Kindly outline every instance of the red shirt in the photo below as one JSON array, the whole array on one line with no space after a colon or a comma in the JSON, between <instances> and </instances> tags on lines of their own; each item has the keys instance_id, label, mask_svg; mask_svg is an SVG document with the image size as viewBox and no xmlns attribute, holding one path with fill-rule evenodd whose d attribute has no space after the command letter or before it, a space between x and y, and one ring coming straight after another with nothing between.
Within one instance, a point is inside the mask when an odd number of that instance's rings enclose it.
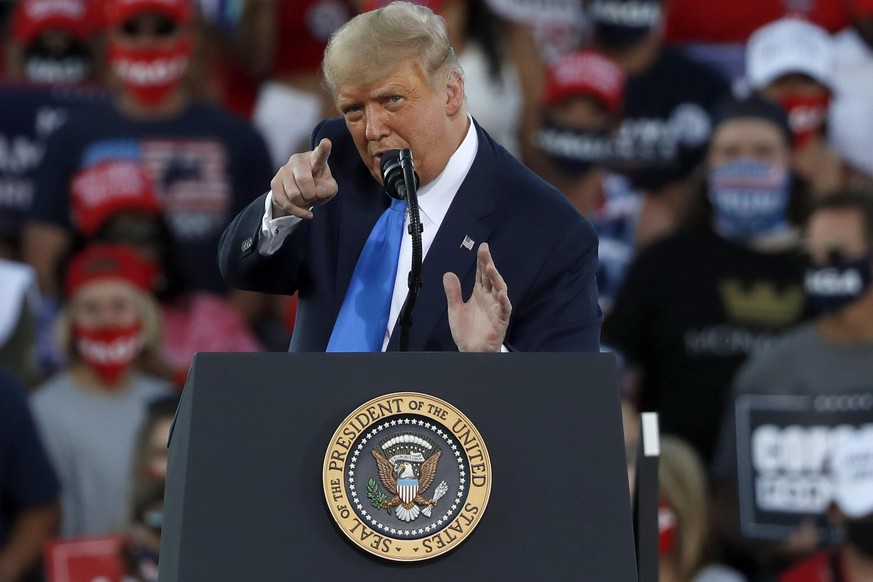
<instances>
[{"instance_id":1,"label":"red shirt","mask_svg":"<svg viewBox=\"0 0 873 582\"><path fill-rule=\"evenodd\" d=\"M190 366L196 352L255 352L264 350L260 344L237 311L223 298L206 293L196 292L172 304L161 306L161 312L164 335L162 354L165 361L174 369L186 372Z\"/></svg>"},{"instance_id":2,"label":"red shirt","mask_svg":"<svg viewBox=\"0 0 873 582\"><path fill-rule=\"evenodd\" d=\"M832 551L824 551L800 562L780 575L778 582L850 582L844 575L845 568L840 554Z\"/></svg>"},{"instance_id":3,"label":"red shirt","mask_svg":"<svg viewBox=\"0 0 873 582\"><path fill-rule=\"evenodd\" d=\"M700 42L709 43L743 43L757 29L770 22L789 15L801 16L833 33L849 24L849 12L845 2L831 0L669 0L666 22L666 43Z\"/></svg>"}]
</instances>

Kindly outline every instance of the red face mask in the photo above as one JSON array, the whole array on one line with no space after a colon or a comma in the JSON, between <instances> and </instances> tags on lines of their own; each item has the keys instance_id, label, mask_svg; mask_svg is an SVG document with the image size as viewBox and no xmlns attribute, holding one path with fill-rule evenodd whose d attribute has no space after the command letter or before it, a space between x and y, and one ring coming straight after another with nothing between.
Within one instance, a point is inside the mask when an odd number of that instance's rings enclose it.
<instances>
[{"instance_id":1,"label":"red face mask","mask_svg":"<svg viewBox=\"0 0 873 582\"><path fill-rule=\"evenodd\" d=\"M193 49L193 43L191 37L184 37L171 45L164 47L130 48L111 41L108 50L108 60L111 68L124 84L141 103L148 105L158 104L174 89L180 84L188 67L189 60Z\"/></svg>"},{"instance_id":2,"label":"red face mask","mask_svg":"<svg viewBox=\"0 0 873 582\"><path fill-rule=\"evenodd\" d=\"M666 556L675 547L677 539L678 523L678 518L672 507L662 500L659 505L658 512L659 540L659 555L662 557Z\"/></svg>"},{"instance_id":3,"label":"red face mask","mask_svg":"<svg viewBox=\"0 0 873 582\"><path fill-rule=\"evenodd\" d=\"M810 140L821 132L827 117L830 97L827 93L817 96L789 95L781 99L779 103L789 120L794 149L799 149L808 144Z\"/></svg>"},{"instance_id":4,"label":"red face mask","mask_svg":"<svg viewBox=\"0 0 873 582\"><path fill-rule=\"evenodd\" d=\"M117 385L122 375L139 355L143 345L142 324L138 322L128 326L122 327L87 329L75 324L72 328L74 345L79 356L106 384L113 386Z\"/></svg>"}]
</instances>

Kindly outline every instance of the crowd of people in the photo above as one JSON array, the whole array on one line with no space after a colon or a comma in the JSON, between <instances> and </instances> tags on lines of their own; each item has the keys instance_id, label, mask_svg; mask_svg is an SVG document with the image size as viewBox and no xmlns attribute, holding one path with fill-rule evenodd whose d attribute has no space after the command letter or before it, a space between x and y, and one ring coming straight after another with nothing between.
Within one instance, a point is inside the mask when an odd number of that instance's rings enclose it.
<instances>
[{"instance_id":1,"label":"crowd of people","mask_svg":"<svg viewBox=\"0 0 873 582\"><path fill-rule=\"evenodd\" d=\"M572 286L588 271L587 231L556 231L567 200L598 234L596 288L573 296L593 304L546 313L553 328L582 313L590 336L602 311L601 348L618 354L630 473L637 411L658 411L663 434L661 473L661 581L721 580L873 581L873 412L855 434L834 441L829 452L832 500L820 527L799 519L785 539L754 539L740 524L736 403L745 395L860 395L873 393L873 7L869 0L563 0L414 0L442 17L462 81L451 100L454 140L495 146L495 160L518 159L567 198L531 210L521 228L553 232L562 262L544 259L530 275L503 255L496 268L513 284ZM297 152L314 149L313 167L355 150L336 122L317 127L334 144L310 143L319 120L343 115L355 138L353 113L335 104L336 83L378 58L362 51L345 70L327 47L332 34L357 14L382 9L388 0L9 0L0 4L3 33L0 106L0 582L41 579L45 542L117 534L124 538L123 566L133 580L156 580L169 425L195 352L288 350L299 297L238 290L224 280L248 281L233 265L254 250L223 232L257 237L261 227L285 220L270 180L292 166ZM297 269L293 252L257 249L262 264L280 266L270 290L299 293L302 324L315 331L294 337L298 349L339 349L320 315L326 307L311 291L336 274ZM522 333L538 323L525 303L515 302L494 349L562 350L573 342L527 340ZM465 348L447 322L422 349ZM533 183L513 170L497 186L508 192ZM421 155L423 182L445 179L440 168ZM450 145L423 134L417 142L440 153ZM314 226L306 235L336 245L331 231ZM381 327L373 349L397 349ZM334 172L342 190L362 181ZM304 215L332 198L298 206ZM505 290L498 298L510 313Z\"/></svg>"}]
</instances>

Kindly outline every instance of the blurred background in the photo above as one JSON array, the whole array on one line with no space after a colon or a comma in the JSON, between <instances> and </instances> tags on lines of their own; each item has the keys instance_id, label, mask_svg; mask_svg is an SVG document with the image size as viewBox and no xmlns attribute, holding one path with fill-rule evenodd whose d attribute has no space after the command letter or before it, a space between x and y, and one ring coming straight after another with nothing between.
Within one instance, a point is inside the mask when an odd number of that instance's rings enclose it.
<instances>
[{"instance_id":1,"label":"blurred background","mask_svg":"<svg viewBox=\"0 0 873 582\"><path fill-rule=\"evenodd\" d=\"M658 411L662 430L660 538L662 581L873 581L873 19L873 0L417 0L443 17L462 67L470 113L497 141L565 195L598 232L604 351L615 352L619 367L631 489L639 411ZM64 564L82 580L157 580L168 428L195 352L286 351L293 330L296 299L232 290L222 281L215 259L218 240L233 216L264 191L289 155L309 148L310 132L318 120L339 115L319 76L320 61L329 36L357 13L382 7L384 0L0 0L0 582L57 580L60 556L81 556ZM781 410L775 395L801 399Z\"/></svg>"}]
</instances>

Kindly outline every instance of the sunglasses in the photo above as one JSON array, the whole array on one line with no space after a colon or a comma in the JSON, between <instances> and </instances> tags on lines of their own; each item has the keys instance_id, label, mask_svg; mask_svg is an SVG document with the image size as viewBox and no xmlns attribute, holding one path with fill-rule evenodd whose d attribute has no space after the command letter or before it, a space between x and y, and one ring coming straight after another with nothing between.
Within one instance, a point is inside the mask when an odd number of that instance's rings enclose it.
<instances>
[{"instance_id":1,"label":"sunglasses","mask_svg":"<svg viewBox=\"0 0 873 582\"><path fill-rule=\"evenodd\" d=\"M141 36L145 34L149 34L156 37L169 37L176 33L179 27L175 21L165 16L158 16L151 18L136 18L126 21L121 25L120 30L124 36L133 37Z\"/></svg>"}]
</instances>

